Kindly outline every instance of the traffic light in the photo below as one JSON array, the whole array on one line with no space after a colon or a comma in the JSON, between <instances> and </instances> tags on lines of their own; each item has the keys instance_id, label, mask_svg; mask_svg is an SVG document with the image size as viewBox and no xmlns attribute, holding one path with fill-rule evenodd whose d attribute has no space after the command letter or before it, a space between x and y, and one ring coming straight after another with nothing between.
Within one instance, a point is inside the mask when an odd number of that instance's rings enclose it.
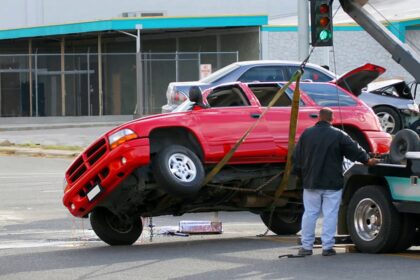
<instances>
[{"instance_id":1,"label":"traffic light","mask_svg":"<svg viewBox=\"0 0 420 280\"><path fill-rule=\"evenodd\" d=\"M333 40L333 33L332 10L332 0L311 0L310 13L311 11L311 46L332 46Z\"/></svg>"}]
</instances>

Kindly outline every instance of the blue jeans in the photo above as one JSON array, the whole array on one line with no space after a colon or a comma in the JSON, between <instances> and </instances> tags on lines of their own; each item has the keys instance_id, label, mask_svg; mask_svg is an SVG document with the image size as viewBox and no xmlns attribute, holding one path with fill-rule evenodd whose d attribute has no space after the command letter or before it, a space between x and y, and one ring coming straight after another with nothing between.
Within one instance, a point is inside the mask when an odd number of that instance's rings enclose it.
<instances>
[{"instance_id":1,"label":"blue jeans","mask_svg":"<svg viewBox=\"0 0 420 280\"><path fill-rule=\"evenodd\" d=\"M301 240L303 249L312 249L315 239L315 234L316 222L320 215L321 211L323 215L323 225L321 238L322 244L324 250L330 249L334 246L335 242L334 238L336 230L338 217L338 212L341 201L342 191L326 190L304 189L303 197L304 207L305 209L302 220L302 236Z\"/></svg>"}]
</instances>

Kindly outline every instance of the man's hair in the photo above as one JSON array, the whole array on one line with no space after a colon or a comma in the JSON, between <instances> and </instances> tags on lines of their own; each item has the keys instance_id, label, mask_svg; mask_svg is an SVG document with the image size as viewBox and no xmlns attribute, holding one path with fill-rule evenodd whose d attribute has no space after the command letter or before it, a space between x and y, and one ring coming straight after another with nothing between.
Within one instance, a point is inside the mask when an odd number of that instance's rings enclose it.
<instances>
[{"instance_id":1,"label":"man's hair","mask_svg":"<svg viewBox=\"0 0 420 280\"><path fill-rule=\"evenodd\" d=\"M333 118L333 113L332 109L328 107L325 107L321 109L319 113L319 119L322 121L332 122Z\"/></svg>"}]
</instances>

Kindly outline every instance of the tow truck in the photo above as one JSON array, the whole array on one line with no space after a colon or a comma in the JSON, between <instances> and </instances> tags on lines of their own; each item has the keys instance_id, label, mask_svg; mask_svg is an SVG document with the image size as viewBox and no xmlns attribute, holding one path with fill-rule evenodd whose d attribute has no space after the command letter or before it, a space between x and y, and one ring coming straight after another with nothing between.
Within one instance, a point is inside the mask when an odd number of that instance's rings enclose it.
<instances>
[{"instance_id":1,"label":"tow truck","mask_svg":"<svg viewBox=\"0 0 420 280\"><path fill-rule=\"evenodd\" d=\"M345 180L342 204L340 210L339 217L338 234L343 235L349 234L353 242L360 251L370 253L377 253L401 251L420 243L420 183L418 179L420 175L420 139L414 131L405 129L396 134L391 144L390 153L381 163L374 167L369 167L356 163L345 172ZM416 81L420 81L420 57L408 45L404 44L398 39L385 27L368 13L364 7L368 0L340 0L341 5L346 13L350 16L369 34L391 54L393 59L403 67L414 77Z\"/></svg>"}]
</instances>

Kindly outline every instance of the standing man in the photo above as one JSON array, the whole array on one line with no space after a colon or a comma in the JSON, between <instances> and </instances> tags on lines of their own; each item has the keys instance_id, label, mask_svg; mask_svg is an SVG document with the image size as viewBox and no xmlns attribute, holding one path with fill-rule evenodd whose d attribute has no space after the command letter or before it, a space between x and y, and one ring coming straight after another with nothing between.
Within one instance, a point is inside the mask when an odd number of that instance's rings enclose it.
<instances>
[{"instance_id":1,"label":"standing man","mask_svg":"<svg viewBox=\"0 0 420 280\"><path fill-rule=\"evenodd\" d=\"M322 256L331 256L337 254L333 247L335 243L334 238L337 226L338 212L341 200L343 184L343 157L369 165L375 165L378 161L375 159L370 159L366 151L350 138L345 132L332 126L333 116L333 111L329 108L322 108L319 113L319 120L314 126L307 129L303 132L295 148L293 155L293 163L294 165L292 173L301 178L304 191L303 193L304 211L302 222L302 246L299 250L298 255L303 256L307 256L312 255L312 250L315 239L315 232L316 222L320 215L321 210L323 215L322 244L323 247Z\"/></svg>"}]
</instances>

